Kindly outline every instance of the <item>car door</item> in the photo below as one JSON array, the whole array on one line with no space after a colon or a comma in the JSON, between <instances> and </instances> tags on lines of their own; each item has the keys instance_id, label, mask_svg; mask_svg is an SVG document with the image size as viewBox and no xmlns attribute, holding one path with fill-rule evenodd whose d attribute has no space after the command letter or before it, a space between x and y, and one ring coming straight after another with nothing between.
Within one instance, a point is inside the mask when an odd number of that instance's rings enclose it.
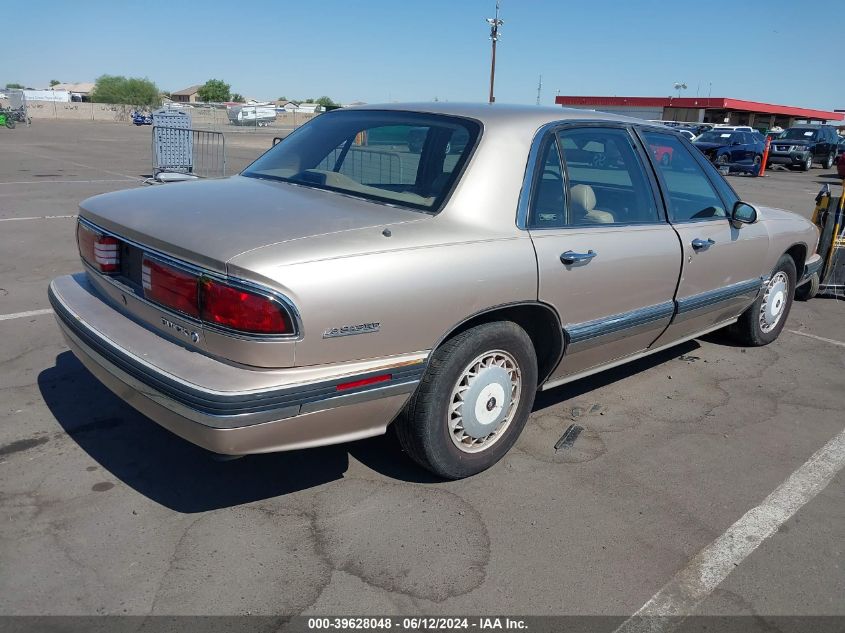
<instances>
[{"instance_id":1,"label":"car door","mask_svg":"<svg viewBox=\"0 0 845 633\"><path fill-rule=\"evenodd\" d=\"M743 148L743 142L744 133L739 131L734 131L731 136L729 149L730 155L730 163L738 163L742 161L744 153Z\"/></svg>"},{"instance_id":2,"label":"car door","mask_svg":"<svg viewBox=\"0 0 845 633\"><path fill-rule=\"evenodd\" d=\"M768 233L762 223L736 226L729 219L730 213L738 198L722 176L707 162L699 159L682 141L669 134L651 130L642 130L641 134L646 145L672 145L674 158L670 165L654 163L671 223L679 238L683 249L683 265L676 295L677 313L657 344L662 344L699 334L725 324L738 316L754 301L768 272L763 269L769 245Z\"/></svg>"},{"instance_id":3,"label":"car door","mask_svg":"<svg viewBox=\"0 0 845 633\"><path fill-rule=\"evenodd\" d=\"M681 265L681 255L677 237L669 225L655 194L655 184L645 167L645 152L625 125L581 124L562 127L557 133L548 133L537 152L527 224L536 252L539 277L538 299L553 306L560 316L566 340L565 354L549 380L579 374L599 365L645 350L668 325L674 310L673 297Z\"/></svg>"}]
</instances>

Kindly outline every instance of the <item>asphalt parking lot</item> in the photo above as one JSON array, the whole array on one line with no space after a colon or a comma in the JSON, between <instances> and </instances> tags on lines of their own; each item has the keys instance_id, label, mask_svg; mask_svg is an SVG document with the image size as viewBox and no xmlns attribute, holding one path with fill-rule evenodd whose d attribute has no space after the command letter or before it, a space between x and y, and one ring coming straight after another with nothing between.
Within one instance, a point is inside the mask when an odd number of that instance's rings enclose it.
<instances>
[{"instance_id":1,"label":"asphalt parking lot","mask_svg":"<svg viewBox=\"0 0 845 633\"><path fill-rule=\"evenodd\" d=\"M139 415L97 382L67 350L48 308L46 288L51 277L80 270L73 234L73 215L80 200L101 192L136 186L150 171L150 130L127 125L53 122L1 131L0 147L0 615L16 614L552 614L631 615L655 597L672 600L683 613L749 615L748 631L773 631L769 617L781 615L845 616L845 480L841 471L821 483L789 479L826 445L841 465L845 388L845 303L823 298L795 304L781 339L766 348L744 349L718 334L539 395L530 423L514 451L490 471L465 481L438 483L400 454L391 436L334 447L218 462ZM775 169L765 178L729 177L743 199L809 214L821 183L838 184L833 171L816 168L807 174ZM730 528L775 492L787 496L794 511L781 517L774 535ZM228 135L229 171L237 171L271 144L272 132ZM731 568L717 584L697 566L708 551ZM571 447L555 452L555 444L571 423L585 429ZM683 579L696 576L696 591Z\"/></svg>"}]
</instances>

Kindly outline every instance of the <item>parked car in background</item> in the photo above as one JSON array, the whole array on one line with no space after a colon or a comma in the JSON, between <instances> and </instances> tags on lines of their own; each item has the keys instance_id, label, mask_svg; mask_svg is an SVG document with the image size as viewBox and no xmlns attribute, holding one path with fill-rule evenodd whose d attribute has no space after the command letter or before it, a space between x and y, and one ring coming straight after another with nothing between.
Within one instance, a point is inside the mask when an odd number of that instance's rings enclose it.
<instances>
[{"instance_id":1,"label":"parked car in background","mask_svg":"<svg viewBox=\"0 0 845 633\"><path fill-rule=\"evenodd\" d=\"M762 140L762 136L756 133L741 131L735 131L724 128L715 128L713 131L707 132L696 138L693 144L698 149L712 162L717 165L743 164L752 165L757 165L761 163L765 144Z\"/></svg>"},{"instance_id":2,"label":"parked car in background","mask_svg":"<svg viewBox=\"0 0 845 633\"><path fill-rule=\"evenodd\" d=\"M676 131L687 138L692 142L697 136L692 130L685 128L676 128Z\"/></svg>"},{"instance_id":3,"label":"parked car in background","mask_svg":"<svg viewBox=\"0 0 845 633\"><path fill-rule=\"evenodd\" d=\"M842 157L845 153L845 137L840 137L840 138L837 144L837 151L835 161L837 164L841 164L842 160L841 156Z\"/></svg>"},{"instance_id":4,"label":"parked car in background","mask_svg":"<svg viewBox=\"0 0 845 633\"><path fill-rule=\"evenodd\" d=\"M553 108L425 103L345 108L325 113L293 132L235 177L108 193L81 202L75 229L84 272L53 279L48 294L64 337L81 362L119 397L177 435L217 453L236 455L308 448L383 434L392 422L406 454L442 478L462 478L487 469L509 452L526 424L537 393L726 327L747 347L773 343L786 323L796 287L818 268L817 228L803 216L745 203L704 157L674 131L617 115ZM390 150L361 146L361 138L405 138ZM420 154L411 154L408 141L422 127L427 133ZM663 147L672 149L669 165L654 158Z\"/></svg>"},{"instance_id":5,"label":"parked car in background","mask_svg":"<svg viewBox=\"0 0 845 633\"><path fill-rule=\"evenodd\" d=\"M751 132L755 132L755 129L749 126L735 126L724 124L716 124L713 129L715 130Z\"/></svg>"},{"instance_id":6,"label":"parked car in background","mask_svg":"<svg viewBox=\"0 0 845 633\"><path fill-rule=\"evenodd\" d=\"M830 169L833 165L837 150L839 138L832 127L821 125L802 125L792 127L786 130L773 141L771 145L768 160L769 164L777 164L809 171L814 163L820 164L824 169Z\"/></svg>"}]
</instances>

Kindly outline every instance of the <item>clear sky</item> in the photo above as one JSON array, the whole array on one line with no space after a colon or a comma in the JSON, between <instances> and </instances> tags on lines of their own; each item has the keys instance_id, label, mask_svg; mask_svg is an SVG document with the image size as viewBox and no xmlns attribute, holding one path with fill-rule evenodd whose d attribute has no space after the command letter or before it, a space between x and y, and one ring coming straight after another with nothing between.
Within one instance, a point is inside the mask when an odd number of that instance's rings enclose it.
<instances>
[{"instance_id":1,"label":"clear sky","mask_svg":"<svg viewBox=\"0 0 845 633\"><path fill-rule=\"evenodd\" d=\"M490 56L489 29L483 18L492 16L495 0L226 0L139 0L133 3L110 0L30 0L15 3L2 37L5 62L0 69L0 85L13 81L40 89L52 79L71 82L92 81L103 73L148 77L164 90L174 91L213 78L225 79L236 93L260 99L329 96L340 102L374 102L424 100L483 101L487 98ZM636 0L502 0L503 33L498 48L496 92L498 102L535 103L539 75L543 77L541 103L552 104L555 94L649 96L674 95L673 83L686 82L685 96L720 96L826 109L845 108L845 75L841 34L845 0L737 0L719 3Z\"/></svg>"}]
</instances>

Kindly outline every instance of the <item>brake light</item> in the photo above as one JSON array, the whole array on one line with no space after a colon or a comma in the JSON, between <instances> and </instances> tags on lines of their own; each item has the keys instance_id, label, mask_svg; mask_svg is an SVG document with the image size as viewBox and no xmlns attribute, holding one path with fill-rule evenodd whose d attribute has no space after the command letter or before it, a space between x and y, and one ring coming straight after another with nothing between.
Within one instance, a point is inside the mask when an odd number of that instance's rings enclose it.
<instances>
[{"instance_id":1,"label":"brake light","mask_svg":"<svg viewBox=\"0 0 845 633\"><path fill-rule=\"evenodd\" d=\"M200 310L198 300L198 278L195 276L151 258L144 256L142 263L142 283L145 298L193 317L199 317Z\"/></svg>"},{"instance_id":2,"label":"brake light","mask_svg":"<svg viewBox=\"0 0 845 633\"><path fill-rule=\"evenodd\" d=\"M204 278L201 283L201 319L206 322L245 332L264 334L288 334L293 332L293 327L287 312L276 302L262 295L224 284L212 279Z\"/></svg>"},{"instance_id":3,"label":"brake light","mask_svg":"<svg viewBox=\"0 0 845 633\"><path fill-rule=\"evenodd\" d=\"M84 261L100 272L111 273L119 271L120 267L120 242L116 238L101 234L78 222L77 227L77 238L80 255Z\"/></svg>"}]
</instances>

